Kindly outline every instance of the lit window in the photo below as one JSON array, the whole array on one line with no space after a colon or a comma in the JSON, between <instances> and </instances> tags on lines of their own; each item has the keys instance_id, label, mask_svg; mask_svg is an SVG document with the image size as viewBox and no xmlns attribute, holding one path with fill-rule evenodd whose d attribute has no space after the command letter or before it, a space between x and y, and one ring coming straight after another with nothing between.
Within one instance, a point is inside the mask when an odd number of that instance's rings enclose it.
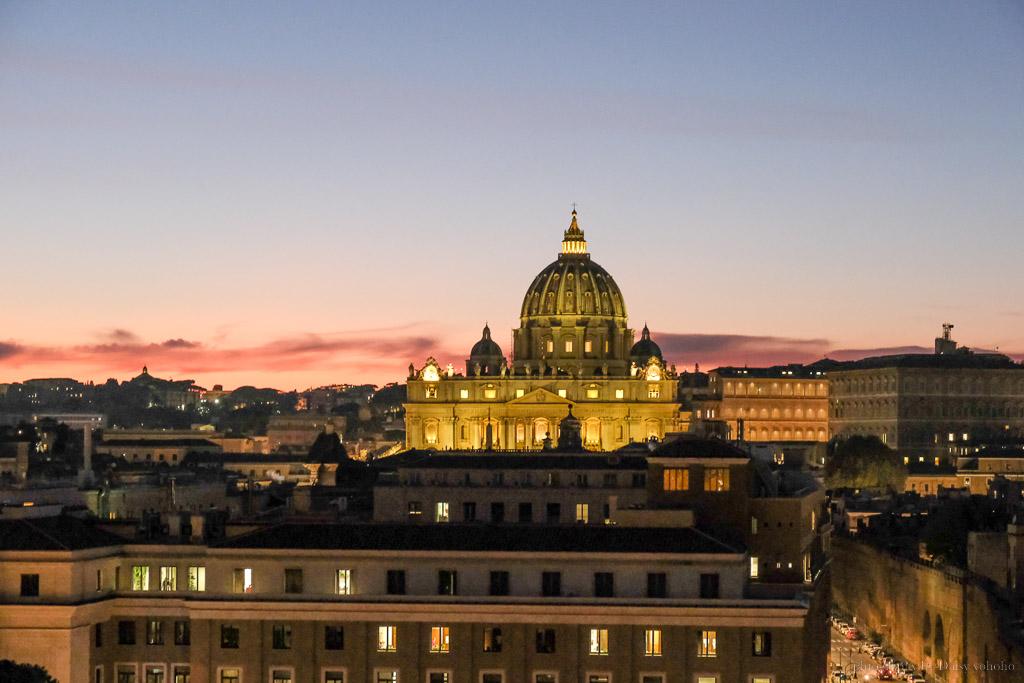
<instances>
[{"instance_id":1,"label":"lit window","mask_svg":"<svg viewBox=\"0 0 1024 683\"><path fill-rule=\"evenodd\" d=\"M378 626L378 645L377 650L383 652L391 652L396 651L396 626Z\"/></svg>"},{"instance_id":2,"label":"lit window","mask_svg":"<svg viewBox=\"0 0 1024 683\"><path fill-rule=\"evenodd\" d=\"M496 389L492 388L486 388L484 391L484 397L488 399L492 399L496 398Z\"/></svg>"},{"instance_id":3,"label":"lit window","mask_svg":"<svg viewBox=\"0 0 1024 683\"><path fill-rule=\"evenodd\" d=\"M750 559L750 569L749 574L750 578L754 579L758 578L759 574L759 566L758 557L752 556Z\"/></svg>"},{"instance_id":4,"label":"lit window","mask_svg":"<svg viewBox=\"0 0 1024 683\"><path fill-rule=\"evenodd\" d=\"M591 353L592 351L592 340L588 339L586 341L585 339L584 349L585 353Z\"/></svg>"},{"instance_id":5,"label":"lit window","mask_svg":"<svg viewBox=\"0 0 1024 683\"><path fill-rule=\"evenodd\" d=\"M658 629L645 629L645 655L650 656L660 656L662 653L662 649L661 645L662 641L662 632Z\"/></svg>"},{"instance_id":6,"label":"lit window","mask_svg":"<svg viewBox=\"0 0 1024 683\"><path fill-rule=\"evenodd\" d=\"M570 354L573 350L573 340L569 339L565 340L565 352Z\"/></svg>"},{"instance_id":7,"label":"lit window","mask_svg":"<svg viewBox=\"0 0 1024 683\"><path fill-rule=\"evenodd\" d=\"M349 595L352 593L351 570L347 569L340 569L337 571L336 586L337 594L342 595Z\"/></svg>"},{"instance_id":8,"label":"lit window","mask_svg":"<svg viewBox=\"0 0 1024 683\"><path fill-rule=\"evenodd\" d=\"M729 490L729 468L706 468L704 472L704 491L724 492Z\"/></svg>"},{"instance_id":9,"label":"lit window","mask_svg":"<svg viewBox=\"0 0 1024 683\"><path fill-rule=\"evenodd\" d=\"M589 505L586 503L578 503L576 506L576 522L581 523L589 523Z\"/></svg>"},{"instance_id":10,"label":"lit window","mask_svg":"<svg viewBox=\"0 0 1024 683\"><path fill-rule=\"evenodd\" d=\"M377 671L376 679L377 683L398 683L398 671Z\"/></svg>"},{"instance_id":11,"label":"lit window","mask_svg":"<svg viewBox=\"0 0 1024 683\"><path fill-rule=\"evenodd\" d=\"M758 531L758 523L757 518L752 516L751 519L751 527L750 531L751 535L756 535Z\"/></svg>"},{"instance_id":12,"label":"lit window","mask_svg":"<svg viewBox=\"0 0 1024 683\"><path fill-rule=\"evenodd\" d=\"M420 501L410 501L408 504L408 514L411 516L417 516L422 514L422 505Z\"/></svg>"},{"instance_id":13,"label":"lit window","mask_svg":"<svg viewBox=\"0 0 1024 683\"><path fill-rule=\"evenodd\" d=\"M664 490L669 491L675 491L688 490L688 469L671 469L664 469L663 486Z\"/></svg>"},{"instance_id":14,"label":"lit window","mask_svg":"<svg viewBox=\"0 0 1024 683\"><path fill-rule=\"evenodd\" d=\"M149 590L149 566L133 566L132 571L132 591L142 591Z\"/></svg>"},{"instance_id":15,"label":"lit window","mask_svg":"<svg viewBox=\"0 0 1024 683\"><path fill-rule=\"evenodd\" d=\"M437 397L437 391L436 386L431 385L426 387L425 396L428 399Z\"/></svg>"},{"instance_id":16,"label":"lit window","mask_svg":"<svg viewBox=\"0 0 1024 683\"><path fill-rule=\"evenodd\" d=\"M271 683L292 683L292 671L289 669L273 669L271 673Z\"/></svg>"},{"instance_id":17,"label":"lit window","mask_svg":"<svg viewBox=\"0 0 1024 683\"><path fill-rule=\"evenodd\" d=\"M449 502L436 502L435 517L435 522L449 522Z\"/></svg>"},{"instance_id":18,"label":"lit window","mask_svg":"<svg viewBox=\"0 0 1024 683\"><path fill-rule=\"evenodd\" d=\"M324 672L324 683L344 683L344 672L335 670L329 670Z\"/></svg>"},{"instance_id":19,"label":"lit window","mask_svg":"<svg viewBox=\"0 0 1024 683\"><path fill-rule=\"evenodd\" d=\"M954 442L955 440L955 434L953 433L949 433L948 436L948 441L950 442Z\"/></svg>"},{"instance_id":20,"label":"lit window","mask_svg":"<svg viewBox=\"0 0 1024 683\"><path fill-rule=\"evenodd\" d=\"M903 461L904 459L904 464L909 464L909 458L908 456L904 456Z\"/></svg>"},{"instance_id":21,"label":"lit window","mask_svg":"<svg viewBox=\"0 0 1024 683\"><path fill-rule=\"evenodd\" d=\"M163 622L159 620L147 620L147 644L152 645L162 645L164 641L163 630Z\"/></svg>"},{"instance_id":22,"label":"lit window","mask_svg":"<svg viewBox=\"0 0 1024 683\"><path fill-rule=\"evenodd\" d=\"M525 390L523 389L516 389L516 390L515 394L517 398L522 398L525 394Z\"/></svg>"},{"instance_id":23,"label":"lit window","mask_svg":"<svg viewBox=\"0 0 1024 683\"><path fill-rule=\"evenodd\" d=\"M604 655L608 654L608 629L591 629L590 634L590 654L600 654Z\"/></svg>"},{"instance_id":24,"label":"lit window","mask_svg":"<svg viewBox=\"0 0 1024 683\"><path fill-rule=\"evenodd\" d=\"M191 591L205 591L205 566L193 566L188 568L188 589Z\"/></svg>"},{"instance_id":25,"label":"lit window","mask_svg":"<svg viewBox=\"0 0 1024 683\"><path fill-rule=\"evenodd\" d=\"M449 683L450 679L449 672L445 671L431 671L428 675L428 683Z\"/></svg>"},{"instance_id":26,"label":"lit window","mask_svg":"<svg viewBox=\"0 0 1024 683\"><path fill-rule=\"evenodd\" d=\"M562 398L566 398L567 393L565 389L559 389L557 393L558 393L558 396Z\"/></svg>"},{"instance_id":27,"label":"lit window","mask_svg":"<svg viewBox=\"0 0 1024 683\"><path fill-rule=\"evenodd\" d=\"M587 388L587 399L595 399L599 398L599 390L595 388Z\"/></svg>"},{"instance_id":28,"label":"lit window","mask_svg":"<svg viewBox=\"0 0 1024 683\"><path fill-rule=\"evenodd\" d=\"M759 631L753 633L752 640L752 656L765 657L771 656L771 632L767 631Z\"/></svg>"},{"instance_id":29,"label":"lit window","mask_svg":"<svg viewBox=\"0 0 1024 683\"><path fill-rule=\"evenodd\" d=\"M698 651L698 657L707 658L712 658L717 656L717 635L716 631L702 631Z\"/></svg>"},{"instance_id":30,"label":"lit window","mask_svg":"<svg viewBox=\"0 0 1024 683\"><path fill-rule=\"evenodd\" d=\"M145 683L164 683L165 673L165 668L161 665L145 665L144 670L144 677Z\"/></svg>"},{"instance_id":31,"label":"lit window","mask_svg":"<svg viewBox=\"0 0 1024 683\"><path fill-rule=\"evenodd\" d=\"M547 340L546 345L546 349L548 353L552 353L553 351L554 346L553 344L553 340Z\"/></svg>"},{"instance_id":32,"label":"lit window","mask_svg":"<svg viewBox=\"0 0 1024 683\"><path fill-rule=\"evenodd\" d=\"M226 668L221 670L220 683L239 683L240 677L240 671L236 668Z\"/></svg>"},{"instance_id":33,"label":"lit window","mask_svg":"<svg viewBox=\"0 0 1024 683\"><path fill-rule=\"evenodd\" d=\"M252 568L235 568L233 574L233 593L251 593L253 589Z\"/></svg>"},{"instance_id":34,"label":"lit window","mask_svg":"<svg viewBox=\"0 0 1024 683\"><path fill-rule=\"evenodd\" d=\"M502 632L500 627L484 627L483 652L496 653L502 651Z\"/></svg>"},{"instance_id":35,"label":"lit window","mask_svg":"<svg viewBox=\"0 0 1024 683\"><path fill-rule=\"evenodd\" d=\"M607 354L609 351L610 347L610 343L607 339L604 344L604 352Z\"/></svg>"},{"instance_id":36,"label":"lit window","mask_svg":"<svg viewBox=\"0 0 1024 683\"><path fill-rule=\"evenodd\" d=\"M176 567L172 566L162 566L160 569L160 591L176 591Z\"/></svg>"},{"instance_id":37,"label":"lit window","mask_svg":"<svg viewBox=\"0 0 1024 683\"><path fill-rule=\"evenodd\" d=\"M460 398L463 399L468 399L469 397L469 393L468 389L461 389L460 392Z\"/></svg>"},{"instance_id":38,"label":"lit window","mask_svg":"<svg viewBox=\"0 0 1024 683\"><path fill-rule=\"evenodd\" d=\"M449 638L449 627L437 626L431 628L430 653L448 653L450 645Z\"/></svg>"},{"instance_id":39,"label":"lit window","mask_svg":"<svg viewBox=\"0 0 1024 683\"><path fill-rule=\"evenodd\" d=\"M615 398L618 399L622 399L624 396L624 390L622 389L616 389L615 392Z\"/></svg>"},{"instance_id":40,"label":"lit window","mask_svg":"<svg viewBox=\"0 0 1024 683\"><path fill-rule=\"evenodd\" d=\"M654 384L650 384L648 394L649 398L660 398L660 389L658 385Z\"/></svg>"}]
</instances>

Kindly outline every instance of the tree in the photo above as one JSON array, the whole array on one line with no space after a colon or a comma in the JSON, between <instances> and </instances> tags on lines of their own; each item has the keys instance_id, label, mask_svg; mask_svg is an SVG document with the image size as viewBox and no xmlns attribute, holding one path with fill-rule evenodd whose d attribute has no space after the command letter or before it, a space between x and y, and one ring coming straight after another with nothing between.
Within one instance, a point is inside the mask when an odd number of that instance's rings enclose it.
<instances>
[{"instance_id":1,"label":"tree","mask_svg":"<svg viewBox=\"0 0 1024 683\"><path fill-rule=\"evenodd\" d=\"M38 665L24 664L20 664L10 660L0 660L0 681L4 681L4 683L58 683L55 679L50 676L46 669Z\"/></svg>"},{"instance_id":2,"label":"tree","mask_svg":"<svg viewBox=\"0 0 1024 683\"><path fill-rule=\"evenodd\" d=\"M830 454L826 461L825 472L825 483L828 488L883 488L895 492L902 491L908 473L907 468L897 453L884 444L878 437L854 435L845 439L835 439L829 445Z\"/></svg>"}]
</instances>

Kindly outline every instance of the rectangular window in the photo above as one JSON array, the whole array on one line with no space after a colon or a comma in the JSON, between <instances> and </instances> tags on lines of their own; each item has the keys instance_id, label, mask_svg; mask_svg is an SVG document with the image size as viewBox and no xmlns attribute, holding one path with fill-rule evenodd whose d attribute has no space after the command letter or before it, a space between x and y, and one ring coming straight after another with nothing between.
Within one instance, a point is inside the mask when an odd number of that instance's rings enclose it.
<instances>
[{"instance_id":1,"label":"rectangular window","mask_svg":"<svg viewBox=\"0 0 1024 683\"><path fill-rule=\"evenodd\" d=\"M717 656L717 635L716 631L701 631L700 640L698 647L698 657L705 658L712 658Z\"/></svg>"},{"instance_id":2,"label":"rectangular window","mask_svg":"<svg viewBox=\"0 0 1024 683\"><path fill-rule=\"evenodd\" d=\"M176 620L174 623L174 644L177 646L190 646L190 621L186 620Z\"/></svg>"},{"instance_id":3,"label":"rectangular window","mask_svg":"<svg viewBox=\"0 0 1024 683\"><path fill-rule=\"evenodd\" d=\"M273 625L272 630L272 645L273 649L291 649L292 645L292 628L288 625Z\"/></svg>"},{"instance_id":4,"label":"rectangular window","mask_svg":"<svg viewBox=\"0 0 1024 683\"><path fill-rule=\"evenodd\" d=\"M176 665L173 669L173 683L191 683L190 666L184 665Z\"/></svg>"},{"instance_id":5,"label":"rectangular window","mask_svg":"<svg viewBox=\"0 0 1024 683\"><path fill-rule=\"evenodd\" d=\"M599 399L599 389L593 388L588 388L586 394L588 399Z\"/></svg>"},{"instance_id":6,"label":"rectangular window","mask_svg":"<svg viewBox=\"0 0 1024 683\"><path fill-rule=\"evenodd\" d=\"M573 351L573 341L574 340L568 339L566 340L565 341L565 353L569 353Z\"/></svg>"},{"instance_id":7,"label":"rectangular window","mask_svg":"<svg viewBox=\"0 0 1024 683\"><path fill-rule=\"evenodd\" d=\"M704 491L722 492L729 491L729 468L705 468L704 473Z\"/></svg>"},{"instance_id":8,"label":"rectangular window","mask_svg":"<svg viewBox=\"0 0 1024 683\"><path fill-rule=\"evenodd\" d=\"M555 629L551 628L536 629L536 649L537 653L555 653Z\"/></svg>"},{"instance_id":9,"label":"rectangular window","mask_svg":"<svg viewBox=\"0 0 1024 683\"><path fill-rule=\"evenodd\" d=\"M471 501L463 502L463 522L472 522L476 521L476 503Z\"/></svg>"},{"instance_id":10,"label":"rectangular window","mask_svg":"<svg viewBox=\"0 0 1024 683\"><path fill-rule=\"evenodd\" d=\"M589 522L589 505L586 503L578 503L576 506L576 522L579 523L584 523L584 524Z\"/></svg>"},{"instance_id":11,"label":"rectangular window","mask_svg":"<svg viewBox=\"0 0 1024 683\"><path fill-rule=\"evenodd\" d=\"M193 566L188 568L188 589L191 591L206 591L205 581L206 577L205 566Z\"/></svg>"},{"instance_id":12,"label":"rectangular window","mask_svg":"<svg viewBox=\"0 0 1024 683\"><path fill-rule=\"evenodd\" d=\"M102 569L97 569L95 575L96 580L95 584L95 588L96 592L102 591L102 580L103 578Z\"/></svg>"},{"instance_id":13,"label":"rectangular window","mask_svg":"<svg viewBox=\"0 0 1024 683\"><path fill-rule=\"evenodd\" d=\"M505 516L505 507L503 502L491 502L491 523L500 523L504 522Z\"/></svg>"},{"instance_id":14,"label":"rectangular window","mask_svg":"<svg viewBox=\"0 0 1024 683\"><path fill-rule=\"evenodd\" d=\"M755 631L752 636L752 655L758 657L767 657L771 656L771 631Z\"/></svg>"},{"instance_id":15,"label":"rectangular window","mask_svg":"<svg viewBox=\"0 0 1024 683\"><path fill-rule=\"evenodd\" d=\"M553 673L536 673L534 677L534 683L557 683L557 675Z\"/></svg>"},{"instance_id":16,"label":"rectangular window","mask_svg":"<svg viewBox=\"0 0 1024 683\"><path fill-rule=\"evenodd\" d=\"M585 353L591 353L592 351L592 340L588 339L586 339L584 343L584 349Z\"/></svg>"},{"instance_id":17,"label":"rectangular window","mask_svg":"<svg viewBox=\"0 0 1024 683\"><path fill-rule=\"evenodd\" d=\"M561 572L542 572L542 595L546 597L554 597L561 596Z\"/></svg>"},{"instance_id":18,"label":"rectangular window","mask_svg":"<svg viewBox=\"0 0 1024 683\"><path fill-rule=\"evenodd\" d=\"M546 503L546 522L553 524L559 523L560 519L560 503Z\"/></svg>"},{"instance_id":19,"label":"rectangular window","mask_svg":"<svg viewBox=\"0 0 1024 683\"><path fill-rule=\"evenodd\" d=\"M144 591L149 590L149 566L133 566L132 571L132 591Z\"/></svg>"},{"instance_id":20,"label":"rectangular window","mask_svg":"<svg viewBox=\"0 0 1024 683\"><path fill-rule=\"evenodd\" d=\"M386 577L386 592L390 595L405 595L405 570L388 570Z\"/></svg>"},{"instance_id":21,"label":"rectangular window","mask_svg":"<svg viewBox=\"0 0 1024 683\"><path fill-rule=\"evenodd\" d=\"M481 683L504 683L504 674L497 672L490 672L488 673L482 673L481 678Z\"/></svg>"},{"instance_id":22,"label":"rectangular window","mask_svg":"<svg viewBox=\"0 0 1024 683\"><path fill-rule=\"evenodd\" d=\"M237 649L239 646L239 627L232 625L225 625L221 624L221 649Z\"/></svg>"},{"instance_id":23,"label":"rectangular window","mask_svg":"<svg viewBox=\"0 0 1024 683\"><path fill-rule=\"evenodd\" d=\"M271 683L292 683L292 673L290 669L273 669L271 672Z\"/></svg>"},{"instance_id":24,"label":"rectangular window","mask_svg":"<svg viewBox=\"0 0 1024 683\"><path fill-rule=\"evenodd\" d=\"M490 388L484 388L484 397L487 399L492 399L496 398L496 389Z\"/></svg>"},{"instance_id":25,"label":"rectangular window","mask_svg":"<svg viewBox=\"0 0 1024 683\"><path fill-rule=\"evenodd\" d=\"M553 345L553 340L547 340L546 345L546 349L548 353L553 353L554 343Z\"/></svg>"},{"instance_id":26,"label":"rectangular window","mask_svg":"<svg viewBox=\"0 0 1024 683\"><path fill-rule=\"evenodd\" d=\"M647 574L647 598L663 598L667 597L667 574L663 572L653 572Z\"/></svg>"},{"instance_id":27,"label":"rectangular window","mask_svg":"<svg viewBox=\"0 0 1024 683\"><path fill-rule=\"evenodd\" d=\"M351 595L352 591L351 570L347 569L338 569L336 576L336 593L339 595Z\"/></svg>"},{"instance_id":28,"label":"rectangular window","mask_svg":"<svg viewBox=\"0 0 1024 683\"><path fill-rule=\"evenodd\" d=\"M435 522L449 522L449 502L437 502L435 506Z\"/></svg>"},{"instance_id":29,"label":"rectangular window","mask_svg":"<svg viewBox=\"0 0 1024 683\"><path fill-rule=\"evenodd\" d=\"M453 570L439 570L438 575L438 595L457 595L457 571Z\"/></svg>"},{"instance_id":30,"label":"rectangular window","mask_svg":"<svg viewBox=\"0 0 1024 683\"><path fill-rule=\"evenodd\" d=\"M123 620L118 622L118 643L122 645L134 645L136 641L136 625L134 621L127 620Z\"/></svg>"},{"instance_id":31,"label":"rectangular window","mask_svg":"<svg viewBox=\"0 0 1024 683\"><path fill-rule=\"evenodd\" d=\"M236 668L226 668L221 670L220 683L239 683L240 679L240 670Z\"/></svg>"},{"instance_id":32,"label":"rectangular window","mask_svg":"<svg viewBox=\"0 0 1024 683\"><path fill-rule=\"evenodd\" d=\"M509 595L509 571L490 571L490 587L489 594L493 596L505 596Z\"/></svg>"},{"instance_id":33,"label":"rectangular window","mask_svg":"<svg viewBox=\"0 0 1024 683\"><path fill-rule=\"evenodd\" d=\"M325 650L344 650L344 627L339 625L326 625L324 629L324 646Z\"/></svg>"},{"instance_id":34,"label":"rectangular window","mask_svg":"<svg viewBox=\"0 0 1024 683\"><path fill-rule=\"evenodd\" d=\"M428 683L449 683L450 677L449 672L445 671L431 671L428 675Z\"/></svg>"},{"instance_id":35,"label":"rectangular window","mask_svg":"<svg viewBox=\"0 0 1024 683\"><path fill-rule=\"evenodd\" d=\"M567 394L567 393L566 389L558 389L557 392L558 396L562 398L566 398Z\"/></svg>"},{"instance_id":36,"label":"rectangular window","mask_svg":"<svg viewBox=\"0 0 1024 683\"><path fill-rule=\"evenodd\" d=\"M608 629L590 629L590 654L595 654L604 655L608 654Z\"/></svg>"},{"instance_id":37,"label":"rectangular window","mask_svg":"<svg viewBox=\"0 0 1024 683\"><path fill-rule=\"evenodd\" d=\"M518 521L521 523L530 523L533 521L532 508L532 503L526 502L518 503Z\"/></svg>"},{"instance_id":38,"label":"rectangular window","mask_svg":"<svg viewBox=\"0 0 1024 683\"><path fill-rule=\"evenodd\" d=\"M329 670L324 672L324 683L344 683L344 672L336 670Z\"/></svg>"},{"instance_id":39,"label":"rectangular window","mask_svg":"<svg viewBox=\"0 0 1024 683\"><path fill-rule=\"evenodd\" d=\"M102 647L103 641L103 633L102 624L98 623L94 627L94 643L96 648Z\"/></svg>"},{"instance_id":40,"label":"rectangular window","mask_svg":"<svg viewBox=\"0 0 1024 683\"><path fill-rule=\"evenodd\" d=\"M483 638L483 652L492 653L497 653L502 651L502 632L500 627L485 627Z\"/></svg>"},{"instance_id":41,"label":"rectangular window","mask_svg":"<svg viewBox=\"0 0 1024 683\"><path fill-rule=\"evenodd\" d=\"M463 399L468 399L469 397L469 393L468 389L461 389L460 392L460 398Z\"/></svg>"},{"instance_id":42,"label":"rectangular window","mask_svg":"<svg viewBox=\"0 0 1024 683\"><path fill-rule=\"evenodd\" d=\"M119 666L117 672L117 683L135 683L136 679L136 672L134 666Z\"/></svg>"},{"instance_id":43,"label":"rectangular window","mask_svg":"<svg viewBox=\"0 0 1024 683\"><path fill-rule=\"evenodd\" d=\"M177 591L177 571L175 566L160 566L160 591Z\"/></svg>"},{"instance_id":44,"label":"rectangular window","mask_svg":"<svg viewBox=\"0 0 1024 683\"><path fill-rule=\"evenodd\" d=\"M624 398L624 390L622 389L616 389L615 392L615 397L616 399L620 399Z\"/></svg>"},{"instance_id":45,"label":"rectangular window","mask_svg":"<svg viewBox=\"0 0 1024 683\"><path fill-rule=\"evenodd\" d=\"M418 516L422 514L422 505L420 501L410 501L408 504L408 516Z\"/></svg>"},{"instance_id":46,"label":"rectangular window","mask_svg":"<svg viewBox=\"0 0 1024 683\"><path fill-rule=\"evenodd\" d=\"M392 652L396 651L396 626L378 626L378 645L377 650L383 652Z\"/></svg>"},{"instance_id":47,"label":"rectangular window","mask_svg":"<svg viewBox=\"0 0 1024 683\"><path fill-rule=\"evenodd\" d=\"M645 629L645 656L660 656L662 653L662 633L660 629Z\"/></svg>"},{"instance_id":48,"label":"rectangular window","mask_svg":"<svg viewBox=\"0 0 1024 683\"><path fill-rule=\"evenodd\" d=\"M700 597L703 599L715 599L719 598L719 574L715 573L702 573L700 576Z\"/></svg>"},{"instance_id":49,"label":"rectangular window","mask_svg":"<svg viewBox=\"0 0 1024 683\"><path fill-rule=\"evenodd\" d=\"M654 674L646 674L641 677L641 683L664 683L664 678L662 675Z\"/></svg>"},{"instance_id":50,"label":"rectangular window","mask_svg":"<svg viewBox=\"0 0 1024 683\"><path fill-rule=\"evenodd\" d=\"M751 556L750 561L749 577L756 580L759 576L759 562L757 556Z\"/></svg>"},{"instance_id":51,"label":"rectangular window","mask_svg":"<svg viewBox=\"0 0 1024 683\"><path fill-rule=\"evenodd\" d=\"M669 468L664 470L663 479L663 489L667 491L677 491L688 490L689 486L689 473L688 469Z\"/></svg>"},{"instance_id":52,"label":"rectangular window","mask_svg":"<svg viewBox=\"0 0 1024 683\"><path fill-rule=\"evenodd\" d=\"M39 596L39 574L21 574L21 597L35 597Z\"/></svg>"},{"instance_id":53,"label":"rectangular window","mask_svg":"<svg viewBox=\"0 0 1024 683\"><path fill-rule=\"evenodd\" d=\"M284 588L286 594L301 594L303 591L303 570L300 568L285 568L285 584Z\"/></svg>"},{"instance_id":54,"label":"rectangular window","mask_svg":"<svg viewBox=\"0 0 1024 683\"><path fill-rule=\"evenodd\" d=\"M752 516L751 519L751 526L750 531L751 535L757 535L758 531L758 522L757 518Z\"/></svg>"},{"instance_id":55,"label":"rectangular window","mask_svg":"<svg viewBox=\"0 0 1024 683\"><path fill-rule=\"evenodd\" d=\"M594 593L595 597L614 597L614 574L611 572L594 572Z\"/></svg>"},{"instance_id":56,"label":"rectangular window","mask_svg":"<svg viewBox=\"0 0 1024 683\"><path fill-rule=\"evenodd\" d=\"M520 398L524 396L525 394L525 390L523 389L516 389L516 398Z\"/></svg>"},{"instance_id":57,"label":"rectangular window","mask_svg":"<svg viewBox=\"0 0 1024 683\"><path fill-rule=\"evenodd\" d=\"M610 676L607 674L590 674L588 678L588 683L610 683Z\"/></svg>"},{"instance_id":58,"label":"rectangular window","mask_svg":"<svg viewBox=\"0 0 1024 683\"><path fill-rule=\"evenodd\" d=\"M159 620L147 620L147 644L152 645L162 645L164 641L163 628L163 622Z\"/></svg>"},{"instance_id":59,"label":"rectangular window","mask_svg":"<svg viewBox=\"0 0 1024 683\"><path fill-rule=\"evenodd\" d=\"M448 653L450 650L450 631L449 627L443 626L436 626L431 628L430 653Z\"/></svg>"},{"instance_id":60,"label":"rectangular window","mask_svg":"<svg viewBox=\"0 0 1024 683\"><path fill-rule=\"evenodd\" d=\"M660 398L660 389L659 385L655 384L649 384L649 388L648 393L649 398Z\"/></svg>"},{"instance_id":61,"label":"rectangular window","mask_svg":"<svg viewBox=\"0 0 1024 683\"><path fill-rule=\"evenodd\" d=\"M233 593L248 593L252 592L253 586L252 568L237 568L233 570Z\"/></svg>"},{"instance_id":62,"label":"rectangular window","mask_svg":"<svg viewBox=\"0 0 1024 683\"><path fill-rule=\"evenodd\" d=\"M398 683L398 671L377 671L376 677L377 683Z\"/></svg>"},{"instance_id":63,"label":"rectangular window","mask_svg":"<svg viewBox=\"0 0 1024 683\"><path fill-rule=\"evenodd\" d=\"M144 668L145 683L164 683L165 671L164 667L160 665L146 665Z\"/></svg>"}]
</instances>

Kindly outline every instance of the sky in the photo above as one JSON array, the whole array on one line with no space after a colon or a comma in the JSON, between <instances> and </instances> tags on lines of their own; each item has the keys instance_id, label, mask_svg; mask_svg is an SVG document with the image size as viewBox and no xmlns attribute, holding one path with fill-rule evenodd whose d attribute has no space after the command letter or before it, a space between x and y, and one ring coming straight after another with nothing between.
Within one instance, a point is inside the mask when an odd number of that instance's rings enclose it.
<instances>
[{"instance_id":1,"label":"sky","mask_svg":"<svg viewBox=\"0 0 1024 683\"><path fill-rule=\"evenodd\" d=\"M946 321L961 344L1024 358L1024 5L1016 0L805 2L187 2L163 3L0 0L0 241L4 257L0 296L0 383L38 377L131 378L146 364L155 376L213 384L301 389L336 383L400 381L429 356L462 368L486 321L506 354L525 291L538 271L555 259L575 201L592 258L612 274L624 294L632 328L647 325L677 369L800 362L929 349Z\"/></svg>"}]
</instances>

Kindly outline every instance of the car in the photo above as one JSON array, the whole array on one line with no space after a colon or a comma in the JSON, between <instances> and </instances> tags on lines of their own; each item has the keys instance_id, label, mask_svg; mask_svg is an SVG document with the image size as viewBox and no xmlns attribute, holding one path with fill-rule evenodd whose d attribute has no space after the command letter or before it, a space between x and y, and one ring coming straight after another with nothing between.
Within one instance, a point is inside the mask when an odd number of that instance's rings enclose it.
<instances>
[{"instance_id":1,"label":"car","mask_svg":"<svg viewBox=\"0 0 1024 683\"><path fill-rule=\"evenodd\" d=\"M922 674L918 673L912 673L910 677L907 679L909 683L926 683L924 678Z\"/></svg>"},{"instance_id":2,"label":"car","mask_svg":"<svg viewBox=\"0 0 1024 683\"><path fill-rule=\"evenodd\" d=\"M893 670L891 668L883 666L878 669L878 676L879 680L893 680L894 674Z\"/></svg>"},{"instance_id":3,"label":"car","mask_svg":"<svg viewBox=\"0 0 1024 683\"><path fill-rule=\"evenodd\" d=\"M861 633L855 628L850 628L844 634L847 639L854 640L858 640L862 639Z\"/></svg>"}]
</instances>

